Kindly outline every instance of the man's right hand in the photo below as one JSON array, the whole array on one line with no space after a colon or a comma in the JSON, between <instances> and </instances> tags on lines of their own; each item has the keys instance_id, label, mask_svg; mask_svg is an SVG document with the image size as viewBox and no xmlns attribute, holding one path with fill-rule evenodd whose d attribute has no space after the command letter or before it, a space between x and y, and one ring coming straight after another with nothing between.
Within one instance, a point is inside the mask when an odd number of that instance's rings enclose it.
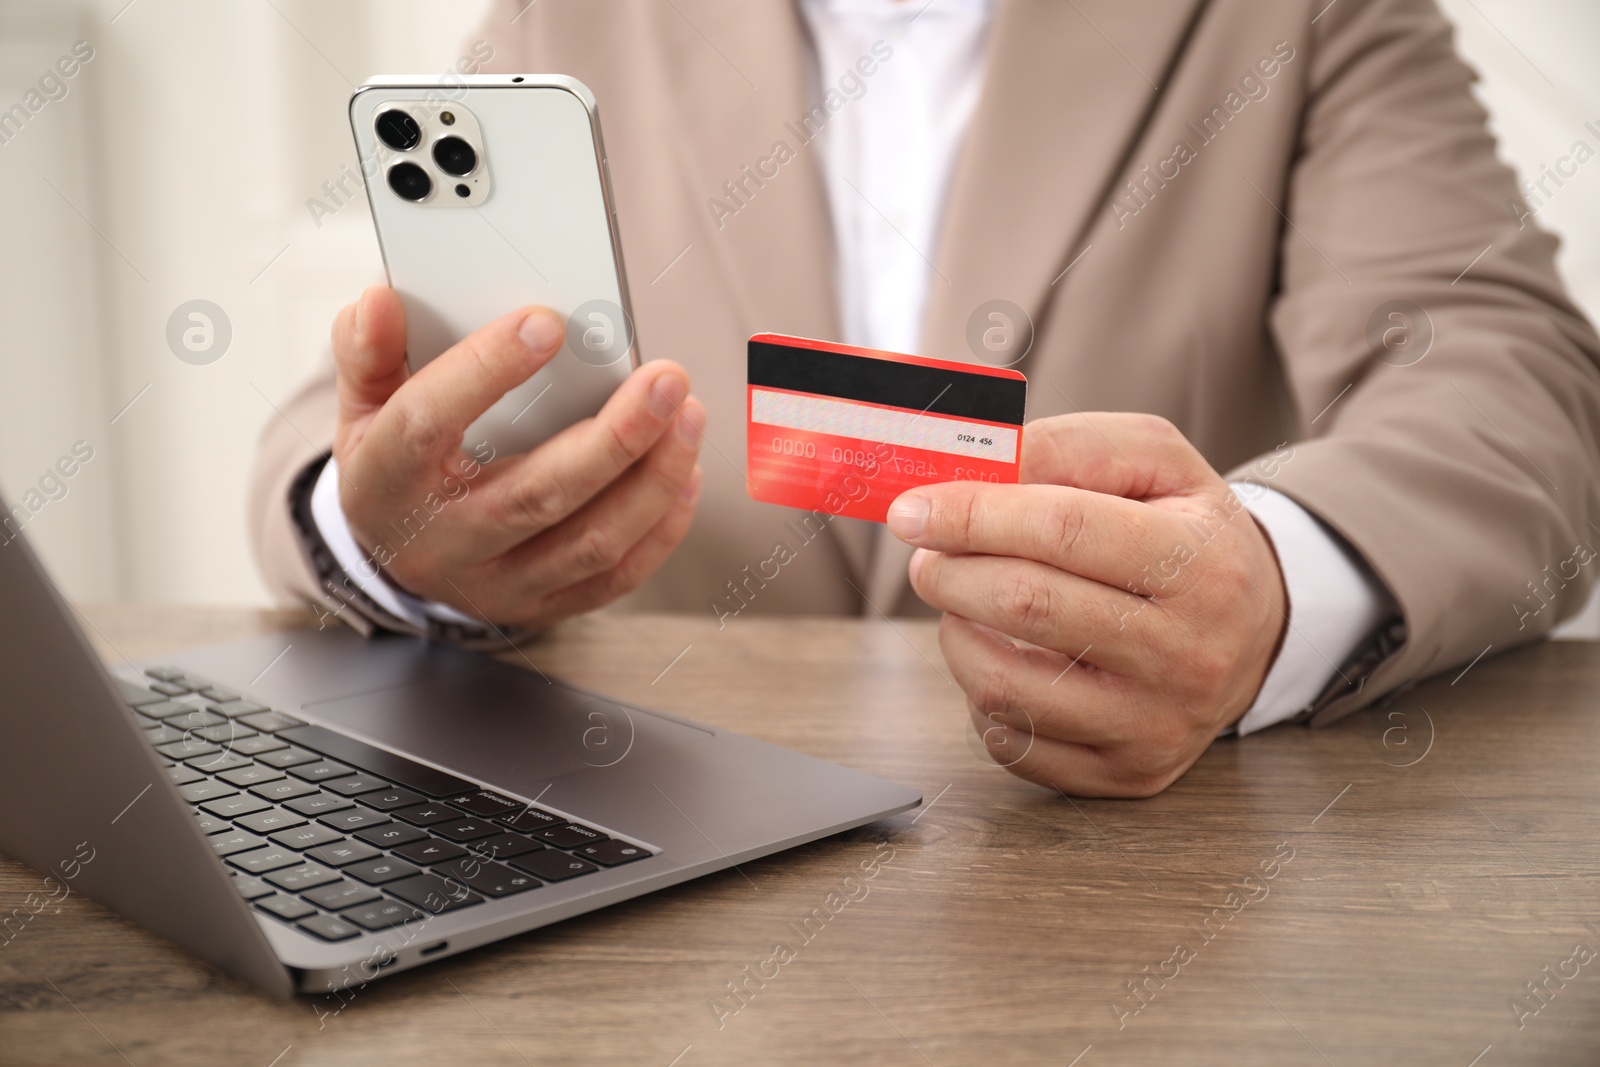
<instances>
[{"instance_id":1,"label":"man's right hand","mask_svg":"<svg viewBox=\"0 0 1600 1067\"><path fill-rule=\"evenodd\" d=\"M394 583L413 595L440 601L487 622L538 628L599 607L641 585L687 534L701 481L696 459L706 411L689 393L687 372L671 361L652 361L632 373L596 416L578 422L524 455L499 457L475 471L477 457L462 451L466 428L506 392L527 379L559 352L565 331L561 319L545 309L525 308L487 324L412 375L406 364L406 330L402 306L391 288L375 285L339 313L333 328L339 407L334 452L340 470L340 501L356 541ZM418 535L414 511L420 508L429 519Z\"/></svg>"}]
</instances>

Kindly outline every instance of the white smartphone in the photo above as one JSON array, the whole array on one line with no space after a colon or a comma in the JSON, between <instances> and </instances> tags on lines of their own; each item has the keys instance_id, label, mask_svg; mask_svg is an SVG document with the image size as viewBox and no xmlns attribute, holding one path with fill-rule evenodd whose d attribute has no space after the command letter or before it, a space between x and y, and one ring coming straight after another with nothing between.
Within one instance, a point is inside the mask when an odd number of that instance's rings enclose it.
<instances>
[{"instance_id":1,"label":"white smartphone","mask_svg":"<svg viewBox=\"0 0 1600 1067\"><path fill-rule=\"evenodd\" d=\"M581 81L560 75L475 75L463 77L378 76L354 91L349 116L389 282L402 300L406 316L408 364L414 372L486 323L526 304L547 306L567 321L567 341L560 353L528 380L505 395L468 430L463 447L489 442L497 454L525 452L576 421L594 415L639 361L596 101Z\"/></svg>"}]
</instances>

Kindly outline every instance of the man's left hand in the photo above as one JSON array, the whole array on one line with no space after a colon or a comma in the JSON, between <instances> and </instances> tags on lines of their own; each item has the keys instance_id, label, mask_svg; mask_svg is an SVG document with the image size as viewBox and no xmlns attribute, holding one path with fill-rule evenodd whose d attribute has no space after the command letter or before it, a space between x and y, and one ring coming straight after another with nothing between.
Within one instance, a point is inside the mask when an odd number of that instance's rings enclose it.
<instances>
[{"instance_id":1,"label":"man's left hand","mask_svg":"<svg viewBox=\"0 0 1600 1067\"><path fill-rule=\"evenodd\" d=\"M1024 439L1020 485L956 482L920 487L901 495L890 508L888 523L899 538L920 548L909 563L913 588L926 603L943 612L940 646L989 752L1020 777L1079 796L1151 796L1170 786L1196 761L1222 730L1238 721L1254 702L1280 644L1287 621L1285 588L1272 545L1228 485L1169 421L1140 414L1078 414L1029 423Z\"/></svg>"}]
</instances>

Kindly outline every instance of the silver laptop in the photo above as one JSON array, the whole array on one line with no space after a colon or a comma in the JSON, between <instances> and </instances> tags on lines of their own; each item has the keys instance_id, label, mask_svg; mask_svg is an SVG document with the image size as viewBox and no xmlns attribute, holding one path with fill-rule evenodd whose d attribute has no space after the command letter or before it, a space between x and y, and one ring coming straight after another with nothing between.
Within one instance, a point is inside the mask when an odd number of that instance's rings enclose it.
<instances>
[{"instance_id":1,"label":"silver laptop","mask_svg":"<svg viewBox=\"0 0 1600 1067\"><path fill-rule=\"evenodd\" d=\"M918 791L713 727L614 701L539 674L418 639L359 636L343 628L297 631L105 669L21 533L0 523L0 850L42 871L46 896L80 892L275 996L334 992L876 820L920 804ZM26 906L0 917L0 938L15 937L33 915Z\"/></svg>"}]
</instances>

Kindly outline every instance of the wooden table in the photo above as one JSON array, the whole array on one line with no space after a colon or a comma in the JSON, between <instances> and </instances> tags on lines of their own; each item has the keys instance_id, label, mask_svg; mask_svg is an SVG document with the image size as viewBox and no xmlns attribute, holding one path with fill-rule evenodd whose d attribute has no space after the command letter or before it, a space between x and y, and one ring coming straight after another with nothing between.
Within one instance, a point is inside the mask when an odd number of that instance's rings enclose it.
<instances>
[{"instance_id":1,"label":"wooden table","mask_svg":"<svg viewBox=\"0 0 1600 1067\"><path fill-rule=\"evenodd\" d=\"M947 679L932 624L739 619L720 632L708 617L608 616L572 623L526 652L542 668L627 699L672 710L919 787L927 799L919 811L364 987L335 1015L319 1000L273 1003L92 903L73 896L0 952L0 1064L643 1064L774 1063L861 1064L1421 1064L1596 1063L1600 1054L1600 847L1600 644L1554 643L1482 661L1324 731L1285 726L1241 741L1223 740L1175 788L1147 802L1072 801L1020 781L974 754L960 693ZM300 615L119 607L88 612L110 644L134 658L304 624ZM882 862L847 903L804 942L795 928L876 854ZM0 910L10 910L38 881L34 871L0 859ZM773 956L782 941L793 956L741 1004L726 989Z\"/></svg>"}]
</instances>

